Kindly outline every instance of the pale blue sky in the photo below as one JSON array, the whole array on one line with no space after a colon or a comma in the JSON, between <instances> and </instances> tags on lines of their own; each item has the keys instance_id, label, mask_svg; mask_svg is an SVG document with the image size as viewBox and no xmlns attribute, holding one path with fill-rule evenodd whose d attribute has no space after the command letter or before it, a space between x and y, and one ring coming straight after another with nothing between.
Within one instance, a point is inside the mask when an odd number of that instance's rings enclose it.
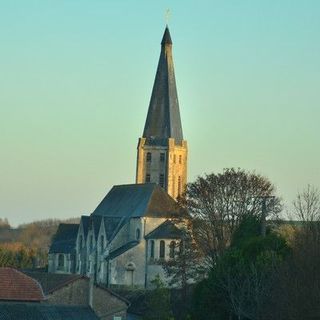
<instances>
[{"instance_id":1,"label":"pale blue sky","mask_svg":"<svg viewBox=\"0 0 320 320\"><path fill-rule=\"evenodd\" d=\"M205 172L219 172L225 167L239 167L255 171L269 177L277 187L279 193L289 204L299 189L309 183L320 186L320 87L320 0L274 0L166 1L136 0L0 0L0 217L7 217L12 224L47 218L66 218L92 212L113 184L134 183L137 139L142 133L160 50L160 43L165 24L164 13L169 6L172 13L169 25L174 44L174 57L181 115L185 137L189 144L189 182Z\"/></svg>"}]
</instances>

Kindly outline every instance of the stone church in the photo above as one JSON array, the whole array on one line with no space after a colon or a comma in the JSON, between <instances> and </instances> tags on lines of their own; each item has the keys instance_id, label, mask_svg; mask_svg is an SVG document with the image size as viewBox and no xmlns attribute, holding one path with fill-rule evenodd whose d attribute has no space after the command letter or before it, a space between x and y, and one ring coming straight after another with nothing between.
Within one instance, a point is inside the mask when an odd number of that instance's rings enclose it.
<instances>
[{"instance_id":1,"label":"stone church","mask_svg":"<svg viewBox=\"0 0 320 320\"><path fill-rule=\"evenodd\" d=\"M136 174L136 183L127 185L117 185L112 188L90 216L82 216L79 224L60 224L49 251L49 262L48 271L54 273L76 273L93 277L95 281L110 286L119 285L146 287L150 286L150 282L159 274L164 281L165 279L161 261L175 258L176 244L181 240L181 230L175 220L182 214L182 210L178 207L176 200L183 191L187 182L187 163L188 157L187 142L183 138L172 53L172 40L167 26L161 42L161 51L145 125L142 137L138 140Z\"/></svg>"}]
</instances>

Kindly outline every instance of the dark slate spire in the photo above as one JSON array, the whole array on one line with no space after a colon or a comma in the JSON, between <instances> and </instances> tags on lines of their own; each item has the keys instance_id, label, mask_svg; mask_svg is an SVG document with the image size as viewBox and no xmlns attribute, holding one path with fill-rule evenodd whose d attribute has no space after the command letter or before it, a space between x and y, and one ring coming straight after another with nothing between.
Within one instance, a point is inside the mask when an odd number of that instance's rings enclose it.
<instances>
[{"instance_id":1,"label":"dark slate spire","mask_svg":"<svg viewBox=\"0 0 320 320\"><path fill-rule=\"evenodd\" d=\"M164 143L169 138L174 138L176 143L180 144L183 139L182 129L179 108L172 55L172 41L168 27L166 27L161 44L161 51L156 75L153 88L143 135L143 137L147 138L147 143Z\"/></svg>"}]
</instances>

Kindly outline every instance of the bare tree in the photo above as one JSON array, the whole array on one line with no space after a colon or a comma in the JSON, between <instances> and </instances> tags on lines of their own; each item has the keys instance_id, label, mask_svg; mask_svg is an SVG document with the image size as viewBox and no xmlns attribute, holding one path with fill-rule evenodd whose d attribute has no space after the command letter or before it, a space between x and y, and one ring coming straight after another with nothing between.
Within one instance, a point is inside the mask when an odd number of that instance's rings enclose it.
<instances>
[{"instance_id":1,"label":"bare tree","mask_svg":"<svg viewBox=\"0 0 320 320\"><path fill-rule=\"evenodd\" d=\"M294 212L298 219L304 222L309 222L320 221L320 190L313 186L309 185L302 191L298 193L296 198L293 202Z\"/></svg>"},{"instance_id":2,"label":"bare tree","mask_svg":"<svg viewBox=\"0 0 320 320\"><path fill-rule=\"evenodd\" d=\"M203 177L198 177L196 181L187 185L185 196L180 203L185 206L193 219L193 233L199 246L207 258L208 267L213 266L218 256L222 254L229 244L233 233L243 218L248 215L253 215L261 218L262 198L274 194L275 188L268 179L260 175L250 172L244 170L231 168L232 169L225 169L223 173L217 174L210 174ZM272 212L275 216L282 208L280 199L276 197L273 200L266 203L266 212Z\"/></svg>"}]
</instances>

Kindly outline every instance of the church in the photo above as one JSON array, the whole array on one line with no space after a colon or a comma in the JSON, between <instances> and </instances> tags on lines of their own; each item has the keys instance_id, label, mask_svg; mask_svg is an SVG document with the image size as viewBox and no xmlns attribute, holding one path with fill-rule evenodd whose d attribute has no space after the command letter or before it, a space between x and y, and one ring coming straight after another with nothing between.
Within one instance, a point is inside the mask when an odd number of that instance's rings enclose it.
<instances>
[{"instance_id":1,"label":"church","mask_svg":"<svg viewBox=\"0 0 320 320\"><path fill-rule=\"evenodd\" d=\"M94 278L95 282L110 286L132 286L148 288L151 282L158 274L165 282L166 280L161 261L175 258L176 245L181 239L182 232L175 220L184 213L175 200L184 192L187 181L187 167L188 155L187 142L183 137L172 52L172 40L167 26L162 39L160 56L145 124L142 137L138 139L136 173L136 183L127 185L115 185L108 193L90 216L82 216L79 224L60 224L49 249L48 264L48 273L73 273L85 275Z\"/></svg>"}]
</instances>

